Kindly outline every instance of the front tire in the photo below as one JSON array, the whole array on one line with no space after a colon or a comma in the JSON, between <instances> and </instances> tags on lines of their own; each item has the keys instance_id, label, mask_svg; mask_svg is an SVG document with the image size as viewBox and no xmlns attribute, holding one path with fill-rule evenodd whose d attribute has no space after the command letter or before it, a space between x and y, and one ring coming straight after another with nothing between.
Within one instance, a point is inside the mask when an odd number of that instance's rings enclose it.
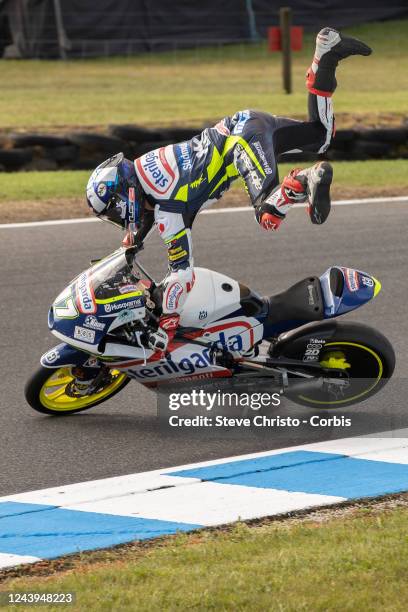
<instances>
[{"instance_id":1,"label":"front tire","mask_svg":"<svg viewBox=\"0 0 408 612\"><path fill-rule=\"evenodd\" d=\"M368 326L356 323L336 322L336 328L333 334L327 339L320 352L318 359L319 363L325 370L325 377L330 378L330 369L333 369L333 379L342 378L346 381L348 386L325 385L323 389L318 389L313 386L315 379L311 382L310 393L307 389L298 393L290 391L290 382L288 397L298 404L320 410L342 408L356 404L367 399L380 391L392 376L395 366L395 354L392 346L385 336L376 330ZM310 337L319 337L319 328L324 329L325 323L310 326L306 334L284 344L279 356L300 360L304 358L307 345Z\"/></svg>"},{"instance_id":2,"label":"front tire","mask_svg":"<svg viewBox=\"0 0 408 612\"><path fill-rule=\"evenodd\" d=\"M41 366L26 383L25 390L25 397L29 405L35 410L43 414L61 416L81 412L89 409L111 398L124 388L130 381L127 375L117 370L111 370L105 385L95 393L89 396L73 397L67 394L67 388L74 378L69 367L63 367L56 369L45 368Z\"/></svg>"}]
</instances>

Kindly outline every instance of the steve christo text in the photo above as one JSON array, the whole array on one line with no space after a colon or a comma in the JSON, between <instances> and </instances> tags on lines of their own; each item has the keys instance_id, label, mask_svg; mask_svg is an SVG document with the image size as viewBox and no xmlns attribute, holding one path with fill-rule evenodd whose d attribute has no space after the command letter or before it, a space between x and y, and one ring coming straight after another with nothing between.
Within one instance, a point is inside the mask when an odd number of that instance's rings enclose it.
<instances>
[{"instance_id":1,"label":"steve christo text","mask_svg":"<svg viewBox=\"0 0 408 612\"><path fill-rule=\"evenodd\" d=\"M351 426L351 418L341 416L323 417L319 415L313 415L306 418L283 417L279 416L271 417L259 414L248 417L230 417L219 415L214 417L199 415L192 417L182 417L178 415L171 415L168 420L171 427L200 428L225 427L235 427L282 428L297 428L303 425L314 427L330 428L335 427L341 428Z\"/></svg>"},{"instance_id":2,"label":"steve christo text","mask_svg":"<svg viewBox=\"0 0 408 612\"><path fill-rule=\"evenodd\" d=\"M343 416L323 417L319 415L310 415L304 418L297 418L289 416L268 416L261 414L252 414L244 416L207 415L183 416L173 414L168 418L169 426L174 427L199 428L222 427L256 427L279 428L297 428L303 425L315 427L351 427L351 419ZM207 392L201 389L182 393L170 393L168 406L170 411L177 411L182 408L198 407L210 411L226 407L244 408L256 411L266 407L278 407L281 403L280 393L233 393L220 391L212 392Z\"/></svg>"}]
</instances>

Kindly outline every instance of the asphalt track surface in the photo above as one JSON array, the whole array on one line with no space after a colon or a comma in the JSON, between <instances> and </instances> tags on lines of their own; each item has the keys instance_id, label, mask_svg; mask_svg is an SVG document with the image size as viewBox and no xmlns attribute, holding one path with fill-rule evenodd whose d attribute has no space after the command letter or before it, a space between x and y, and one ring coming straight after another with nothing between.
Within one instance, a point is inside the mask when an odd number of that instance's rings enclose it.
<instances>
[{"instance_id":1,"label":"asphalt track surface","mask_svg":"<svg viewBox=\"0 0 408 612\"><path fill-rule=\"evenodd\" d=\"M38 366L40 355L57 342L47 330L47 313L50 303L75 275L87 267L89 260L105 255L117 247L121 236L116 229L104 223L36 227L0 230L0 276L1 298L0 338L1 360L0 417L0 495L89 480L288 446L297 442L290 431L277 436L272 432L262 435L224 435L220 432L199 440L188 431L164 431L158 428L156 416L156 396L134 381L114 398L90 411L70 417L58 418L43 416L31 410L23 396L24 382ZM408 244L407 238L408 206L401 201L335 207L327 223L320 227L311 225L302 209L293 210L277 234L262 233L247 211L198 216L193 231L195 263L230 275L263 294L282 291L298 280L311 274L319 275L332 264L343 265L367 271L382 280L383 290L375 300L346 318L375 326L391 340L397 355L396 378L404 385L408 375L408 320L406 315ZM155 235L146 246L143 261L158 278L165 273L166 251ZM404 412L408 388L396 398L388 388L366 403L372 411L399 402L397 411ZM334 437L332 430L310 431L310 442Z\"/></svg>"}]
</instances>

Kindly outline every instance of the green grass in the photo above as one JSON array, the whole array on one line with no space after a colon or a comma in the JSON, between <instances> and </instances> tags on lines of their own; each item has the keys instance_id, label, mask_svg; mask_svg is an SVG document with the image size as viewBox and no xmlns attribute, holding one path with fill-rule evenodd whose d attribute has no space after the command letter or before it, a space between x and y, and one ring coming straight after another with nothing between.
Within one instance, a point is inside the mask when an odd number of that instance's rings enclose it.
<instances>
[{"instance_id":1,"label":"green grass","mask_svg":"<svg viewBox=\"0 0 408 612\"><path fill-rule=\"evenodd\" d=\"M4 173L0 175L0 202L15 201L58 199L77 197L83 197L90 172L86 171L63 171L51 172ZM334 162L334 184L339 187L383 188L395 188L396 184L404 191L408 191L408 179L405 160L374 160L359 162ZM282 177L292 168L293 164L280 164L279 169ZM234 186L239 187L238 181Z\"/></svg>"},{"instance_id":2,"label":"green grass","mask_svg":"<svg viewBox=\"0 0 408 612\"><path fill-rule=\"evenodd\" d=\"M374 513L363 508L350 517L332 518L324 522L275 523L254 527L239 524L229 532L206 532L196 535L181 535L160 547L156 546L144 553L137 549L123 551L121 557L98 553L98 565L78 566L74 572L48 578L16 579L2 585L2 590L62 592L75 591L78 598L74 610L133 610L144 611L191 610L275 611L352 612L359 610L401 612L406 609L408 598L408 548L407 544L408 514L406 507Z\"/></svg>"},{"instance_id":3,"label":"green grass","mask_svg":"<svg viewBox=\"0 0 408 612\"><path fill-rule=\"evenodd\" d=\"M0 174L0 202L5 202L9 200L18 201L56 199L61 198L61 199L84 196L86 187L91 171L49 171L45 172L28 172L6 173Z\"/></svg>"},{"instance_id":4,"label":"green grass","mask_svg":"<svg viewBox=\"0 0 408 612\"><path fill-rule=\"evenodd\" d=\"M230 114L241 108L261 108L276 114L297 115L306 114L306 99L303 74L310 63L314 45L312 35L307 35L303 51L294 54L294 94L289 96L282 93L280 54L267 52L266 44L240 45L122 58L66 61L24 61L0 60L2 79L2 94L0 102L1 128L47 128L68 125L105 125L111 123L167 124L183 122L198 124L206 119L213 119ZM368 58L355 57L348 60L338 70L339 87L335 97L336 112L386 114L407 111L408 87L408 21L364 25L348 30L363 39L374 48L374 54Z\"/></svg>"}]
</instances>

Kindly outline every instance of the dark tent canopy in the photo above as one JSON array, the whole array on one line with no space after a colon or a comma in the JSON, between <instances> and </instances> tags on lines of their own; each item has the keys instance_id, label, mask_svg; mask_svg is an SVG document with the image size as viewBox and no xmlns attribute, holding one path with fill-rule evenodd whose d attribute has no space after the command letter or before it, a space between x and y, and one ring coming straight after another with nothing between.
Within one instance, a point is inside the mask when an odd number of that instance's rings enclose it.
<instances>
[{"instance_id":1,"label":"dark tent canopy","mask_svg":"<svg viewBox=\"0 0 408 612\"><path fill-rule=\"evenodd\" d=\"M201 0L97 0L0 0L0 45L5 51L6 57L83 57L134 53L250 40L259 35L264 37L268 26L277 24L279 8L282 4L273 0ZM360 0L358 6L351 0L296 0L282 3L293 8L295 24L316 30L327 24L340 27L368 21L407 17L408 11L406 0L389 0L385 3L371 0Z\"/></svg>"}]
</instances>

